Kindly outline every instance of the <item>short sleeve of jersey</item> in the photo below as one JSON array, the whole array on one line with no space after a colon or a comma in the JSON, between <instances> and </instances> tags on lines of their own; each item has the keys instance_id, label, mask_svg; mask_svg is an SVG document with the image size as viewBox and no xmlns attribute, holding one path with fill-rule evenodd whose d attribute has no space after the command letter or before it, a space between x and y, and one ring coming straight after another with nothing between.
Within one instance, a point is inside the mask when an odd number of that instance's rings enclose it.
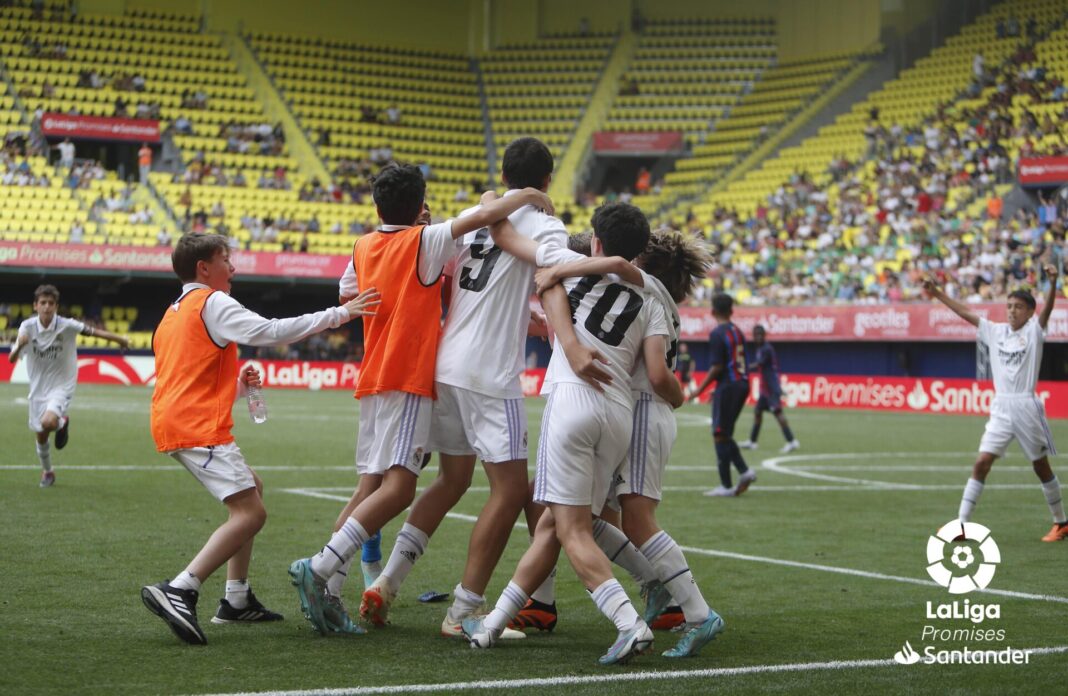
<instances>
[{"instance_id":1,"label":"short sleeve of jersey","mask_svg":"<svg viewBox=\"0 0 1068 696\"><path fill-rule=\"evenodd\" d=\"M558 243L551 240L539 245L536 254L536 264L540 267L546 267L559 265L563 263L585 260L589 258L566 247L566 237Z\"/></svg>"},{"instance_id":2,"label":"short sleeve of jersey","mask_svg":"<svg viewBox=\"0 0 1068 696\"><path fill-rule=\"evenodd\" d=\"M62 318L63 323L61 326L63 333L79 334L88 335L88 329L87 325L80 321L74 319Z\"/></svg>"},{"instance_id":3,"label":"short sleeve of jersey","mask_svg":"<svg viewBox=\"0 0 1068 696\"><path fill-rule=\"evenodd\" d=\"M549 243L554 243L562 247L566 248L567 238L568 234L566 228L560 220L555 217L546 215L541 215L541 224L537 228L532 239L540 244Z\"/></svg>"},{"instance_id":4,"label":"short sleeve of jersey","mask_svg":"<svg viewBox=\"0 0 1068 696\"><path fill-rule=\"evenodd\" d=\"M30 328L31 322L35 321L35 318L31 317L31 318L24 320L20 325L18 331L18 336L26 335L30 335Z\"/></svg>"},{"instance_id":5,"label":"short sleeve of jersey","mask_svg":"<svg viewBox=\"0 0 1068 696\"><path fill-rule=\"evenodd\" d=\"M649 307L649 320L646 327L644 338L648 338L652 336L670 336L667 314L661 302L654 298L648 298L647 303Z\"/></svg>"},{"instance_id":6,"label":"short sleeve of jersey","mask_svg":"<svg viewBox=\"0 0 1068 696\"><path fill-rule=\"evenodd\" d=\"M452 236L452 219L443 223L426 226L422 232L421 245L422 259L420 265L420 272L425 283L431 281L439 275L446 265L454 256L458 248L456 243ZM426 274L421 273L425 268Z\"/></svg>"},{"instance_id":7,"label":"short sleeve of jersey","mask_svg":"<svg viewBox=\"0 0 1068 696\"><path fill-rule=\"evenodd\" d=\"M721 333L717 331L713 331L710 336L710 365L726 365L728 359L726 343Z\"/></svg>"}]
</instances>

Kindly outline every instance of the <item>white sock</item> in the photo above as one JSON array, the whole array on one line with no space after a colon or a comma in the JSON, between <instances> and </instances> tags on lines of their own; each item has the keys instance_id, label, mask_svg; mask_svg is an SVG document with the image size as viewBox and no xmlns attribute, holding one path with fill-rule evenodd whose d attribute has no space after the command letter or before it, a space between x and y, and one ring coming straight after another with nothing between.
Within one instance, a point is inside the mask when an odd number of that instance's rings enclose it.
<instances>
[{"instance_id":1,"label":"white sock","mask_svg":"<svg viewBox=\"0 0 1068 696\"><path fill-rule=\"evenodd\" d=\"M191 590L199 592L201 585L201 580L187 570L185 570L169 583L171 586L180 589Z\"/></svg>"},{"instance_id":2,"label":"white sock","mask_svg":"<svg viewBox=\"0 0 1068 696\"><path fill-rule=\"evenodd\" d=\"M642 554L647 557L657 572L657 576L670 592L674 600L682 607L687 623L700 623L708 617L710 609L696 584L682 551L674 540L665 531L661 531L646 541L641 548Z\"/></svg>"},{"instance_id":3,"label":"white sock","mask_svg":"<svg viewBox=\"0 0 1068 696\"><path fill-rule=\"evenodd\" d=\"M984 483L970 477L964 489L958 516L961 522L968 522L983 490Z\"/></svg>"},{"instance_id":4,"label":"white sock","mask_svg":"<svg viewBox=\"0 0 1068 696\"><path fill-rule=\"evenodd\" d=\"M40 462L42 469L46 472L52 471L52 465L50 459L50 443L46 440L44 443L36 442L36 452Z\"/></svg>"},{"instance_id":5,"label":"white sock","mask_svg":"<svg viewBox=\"0 0 1068 696\"><path fill-rule=\"evenodd\" d=\"M412 569L415 563L424 553L429 540L425 533L409 523L405 523L400 530L386 565L380 577L385 577L395 592L401 586Z\"/></svg>"},{"instance_id":6,"label":"white sock","mask_svg":"<svg viewBox=\"0 0 1068 696\"><path fill-rule=\"evenodd\" d=\"M479 609L485 601L485 597L472 592L463 587L461 583L456 586L453 591L454 599L451 609L454 617L458 617L471 615Z\"/></svg>"},{"instance_id":7,"label":"white sock","mask_svg":"<svg viewBox=\"0 0 1068 696\"><path fill-rule=\"evenodd\" d=\"M364 577L365 589L371 585L382 573L382 565L381 561L366 562L361 560L361 570ZM372 579L371 582L367 582L367 579Z\"/></svg>"},{"instance_id":8,"label":"white sock","mask_svg":"<svg viewBox=\"0 0 1068 696\"><path fill-rule=\"evenodd\" d=\"M615 624L617 630L621 632L629 630L635 626L641 619L632 604L624 589L616 579L612 578L606 581L591 592L593 600L600 611Z\"/></svg>"},{"instance_id":9,"label":"white sock","mask_svg":"<svg viewBox=\"0 0 1068 696\"><path fill-rule=\"evenodd\" d=\"M341 529L334 533L329 541L318 554L312 557L311 563L312 571L321 578L331 578L342 566L346 562L351 560L370 536L360 523L353 518L349 518L344 524Z\"/></svg>"},{"instance_id":10,"label":"white sock","mask_svg":"<svg viewBox=\"0 0 1068 696\"><path fill-rule=\"evenodd\" d=\"M529 597L538 602L548 605L554 604L555 600L555 580L558 568L554 567L549 575L546 579Z\"/></svg>"},{"instance_id":11,"label":"white sock","mask_svg":"<svg viewBox=\"0 0 1068 696\"><path fill-rule=\"evenodd\" d=\"M1042 483L1042 488L1054 522L1062 525L1066 520L1061 489L1058 478L1055 476L1050 480Z\"/></svg>"},{"instance_id":12,"label":"white sock","mask_svg":"<svg viewBox=\"0 0 1068 696\"><path fill-rule=\"evenodd\" d=\"M625 569L640 586L657 579L657 574L647 558L634 546L620 529L598 518L593 521L593 537L598 546L612 562Z\"/></svg>"},{"instance_id":13,"label":"white sock","mask_svg":"<svg viewBox=\"0 0 1068 696\"><path fill-rule=\"evenodd\" d=\"M495 607L482 623L487 629L500 633L525 605L529 596L511 580L503 591Z\"/></svg>"},{"instance_id":14,"label":"white sock","mask_svg":"<svg viewBox=\"0 0 1068 696\"><path fill-rule=\"evenodd\" d=\"M342 564L338 571L327 580L327 592L334 597L341 597L343 587L354 559L350 559Z\"/></svg>"},{"instance_id":15,"label":"white sock","mask_svg":"<svg viewBox=\"0 0 1068 696\"><path fill-rule=\"evenodd\" d=\"M235 609L242 609L247 608L250 589L247 579L231 580L227 579L225 587L225 600Z\"/></svg>"}]
</instances>

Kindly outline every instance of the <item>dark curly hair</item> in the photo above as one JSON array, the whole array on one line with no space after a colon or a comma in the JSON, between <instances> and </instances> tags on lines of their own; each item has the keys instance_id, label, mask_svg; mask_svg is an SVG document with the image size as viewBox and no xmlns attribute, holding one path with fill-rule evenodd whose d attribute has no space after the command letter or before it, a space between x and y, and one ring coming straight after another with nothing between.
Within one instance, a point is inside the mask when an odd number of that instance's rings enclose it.
<instances>
[{"instance_id":1,"label":"dark curly hair","mask_svg":"<svg viewBox=\"0 0 1068 696\"><path fill-rule=\"evenodd\" d=\"M591 219L594 235L600 241L606 256L619 256L628 260L633 260L646 249L650 238L650 226L642 211L633 205L622 203L611 203L599 207L594 213Z\"/></svg>"},{"instance_id":2,"label":"dark curly hair","mask_svg":"<svg viewBox=\"0 0 1068 696\"><path fill-rule=\"evenodd\" d=\"M392 164L385 167L372 179L372 195L383 223L393 225L413 225L422 211L425 196L426 184L422 173L418 167L408 164Z\"/></svg>"},{"instance_id":3,"label":"dark curly hair","mask_svg":"<svg viewBox=\"0 0 1068 696\"><path fill-rule=\"evenodd\" d=\"M636 265L660 281L676 303L683 302L693 291L695 286L704 277L711 262L711 258L705 247L695 240L688 239L680 233L669 229L655 231L646 249L635 261Z\"/></svg>"}]
</instances>

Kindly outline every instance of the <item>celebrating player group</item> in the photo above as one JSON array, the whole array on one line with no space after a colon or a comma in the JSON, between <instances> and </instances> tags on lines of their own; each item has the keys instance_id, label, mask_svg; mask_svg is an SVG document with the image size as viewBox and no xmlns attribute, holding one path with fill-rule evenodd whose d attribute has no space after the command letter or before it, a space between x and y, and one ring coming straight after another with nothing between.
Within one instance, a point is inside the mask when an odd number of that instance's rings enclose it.
<instances>
[{"instance_id":1,"label":"celebrating player group","mask_svg":"<svg viewBox=\"0 0 1068 696\"><path fill-rule=\"evenodd\" d=\"M466 492L480 459L491 490L471 533L466 561L441 622L441 634L483 650L556 625L555 570L562 550L598 609L616 628L616 637L597 661L618 664L652 649L654 629L675 628L665 658L693 657L726 628L724 620L708 603L675 539L656 522L665 471L677 433L674 410L712 385L712 430L721 484L709 496L738 497L757 480L740 450L756 448L764 410L777 417L789 453L800 446L783 414L777 357L761 326L754 331L755 360L747 359L743 332L732 323L733 298L720 293L712 299L711 366L703 383L684 390L675 373L681 326L679 306L706 275L711 259L701 244L673 231L652 231L640 209L625 203L604 204L592 217L592 235L569 235L546 193L555 166L549 148L533 137L511 142L503 157L504 196L486 193L478 205L445 222L431 224L423 175L416 166L389 165L372 182L380 226L357 240L339 288L340 305L294 318L266 320L229 296L234 271L226 238L215 235L185 235L171 256L182 291L166 309L153 338L157 374L151 409L151 432L157 448L180 464L227 508L228 517L171 579L142 587L142 603L187 644L207 644L196 610L203 581L226 565L226 584L211 623L254 623L283 620L252 593L249 576L254 539L266 521L262 482L233 440L233 401L261 381L255 368L238 369L238 347L285 344L363 317L365 354L354 395L360 402L355 464L359 481L333 527L307 542L307 554L287 568L304 618L321 635L360 635L405 619L390 610L441 522ZM978 340L990 349L997 398L958 514L968 521L994 460L1017 438L1034 465L1055 523L1045 541L1068 538L1060 485L1046 458L1055 452L1041 403L1034 395L1043 341L1055 295L1055 281L1038 318L1034 298L1024 291L1010 295L1008 324L989 323L927 282L928 292L978 329ZM57 450L66 446L76 374L75 334L96 335L125 347L127 339L57 315L58 290L45 284L34 294L37 316L22 323L10 360L26 352L30 382L30 427L36 435L43 487L55 482L48 445L54 431ZM545 398L533 480L529 480L527 415L520 383L527 335L544 335L551 328L555 341L542 392ZM485 594L520 514L525 516L531 542L491 609ZM734 426L750 394L750 370L761 375L757 415L748 441L734 442ZM351 615L343 599L347 578L359 554L364 572L357 613ZM377 547L383 527L407 512L383 568ZM417 483L432 453L438 454L438 475L416 498ZM635 580L628 588L613 575L613 562ZM538 293L545 314L530 310L531 291Z\"/></svg>"}]
</instances>

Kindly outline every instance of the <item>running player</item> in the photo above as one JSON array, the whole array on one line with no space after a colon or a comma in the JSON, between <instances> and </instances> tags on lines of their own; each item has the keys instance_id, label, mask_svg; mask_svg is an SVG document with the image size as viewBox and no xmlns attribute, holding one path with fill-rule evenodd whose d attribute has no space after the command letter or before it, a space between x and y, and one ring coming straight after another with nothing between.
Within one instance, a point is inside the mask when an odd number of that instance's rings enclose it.
<instances>
[{"instance_id":1,"label":"running player","mask_svg":"<svg viewBox=\"0 0 1068 696\"><path fill-rule=\"evenodd\" d=\"M364 595L364 606L376 606L378 615L384 618L399 589L447 512L452 509L469 487L477 458L481 459L490 485L490 495L472 530L463 578L453 591L454 601L443 620L441 634L450 637L462 637L461 620L479 611L486 601L483 595L527 496L527 419L520 379L530 313L533 266L505 253L493 243L488 227L464 235L459 253L444 271L450 286L449 305L438 353L435 377L437 400L433 403L429 451L439 452L439 475L415 501L399 533L383 572ZM502 181L508 188L504 198L516 197L525 187L547 190L553 169L553 156L543 142L527 136L509 143L503 158ZM508 217L517 232L535 243L565 249L568 235L562 221L531 206L522 207ZM505 631L505 638L523 638L520 632ZM461 212L460 220L477 211L478 207Z\"/></svg>"},{"instance_id":2,"label":"running player","mask_svg":"<svg viewBox=\"0 0 1068 696\"><path fill-rule=\"evenodd\" d=\"M762 425L763 412L769 411L774 415L779 424L786 442L779 452L785 454L800 448L800 443L793 435L782 409L782 390L780 382L777 356L773 346L766 339L766 332L764 326L756 325L753 330L753 343L756 348L754 359L749 368L758 370L760 375L760 395L754 410L754 420L749 439L737 444L742 449L757 449L759 433Z\"/></svg>"},{"instance_id":3,"label":"running player","mask_svg":"<svg viewBox=\"0 0 1068 696\"><path fill-rule=\"evenodd\" d=\"M547 373L543 392L548 394L538 448L535 499L549 507L539 521L534 540L491 613L486 618L468 617L461 624L473 647L488 648L496 643L506 625L525 605L531 592L549 576L562 546L598 608L619 630L618 639L598 661L602 664L622 663L651 646L654 634L634 608L621 584L613 577L609 561L593 539L592 516L600 512L608 493L613 473L623 459L630 437L632 406L629 384L630 370L649 339L669 334L663 307L648 298L643 290L614 277L593 275L567 281L542 295L558 339ZM593 256L613 255L632 260L643 251L649 240L649 225L641 211L625 203L602 206L593 216ZM608 357L602 366L612 377L600 392L574 373L567 358L578 341Z\"/></svg>"},{"instance_id":4,"label":"running player","mask_svg":"<svg viewBox=\"0 0 1068 696\"><path fill-rule=\"evenodd\" d=\"M532 187L489 203L469 215L436 225L416 224L425 209L425 181L417 166L401 165L386 167L374 180L373 195L382 224L376 232L364 236L354 245L352 266L346 273L358 288L376 287L383 299L376 315L365 322L365 355L354 396L361 399L356 464L361 480L343 514L345 519L315 557L293 561L289 570L305 615L318 632L358 632L341 606L327 591L327 581L349 564L366 541L411 504L429 440L432 401L435 397L434 375L441 329L441 281L444 267L457 251L456 239L502 219L527 204L551 211L551 203L545 193ZM385 625L388 604L375 602L374 592L361 603L361 614L374 625ZM341 296L354 292L343 278ZM425 539L415 537L415 543L425 544Z\"/></svg>"},{"instance_id":5,"label":"running player","mask_svg":"<svg viewBox=\"0 0 1068 696\"><path fill-rule=\"evenodd\" d=\"M749 393L744 334L731 322L734 300L728 295L721 293L712 297L712 314L718 325L710 334L711 364L705 378L697 389L688 391L687 397L699 397L712 382L716 382L712 403L712 428L721 484L704 495L716 497L740 496L756 479L756 473L747 466L733 435L737 419L743 409ZM732 463L738 470L740 475L737 487L731 485L731 469Z\"/></svg>"},{"instance_id":6,"label":"running player","mask_svg":"<svg viewBox=\"0 0 1068 696\"><path fill-rule=\"evenodd\" d=\"M54 431L56 450L63 449L69 440L69 418L67 414L77 383L76 335L95 336L116 343L123 348L128 347L129 339L70 318L58 316L59 291L52 285L42 285L35 290L33 307L37 315L22 322L19 328L16 341L8 356L11 363L16 363L21 353L29 347L26 362L30 385L29 400L29 427L36 435L36 451L42 470L39 487L49 487L55 483L55 474L51 461L49 437Z\"/></svg>"},{"instance_id":7,"label":"running player","mask_svg":"<svg viewBox=\"0 0 1068 696\"><path fill-rule=\"evenodd\" d=\"M234 272L226 236L193 234L181 237L172 254L173 269L183 284L181 295L168 307L152 338L156 361L156 380L151 402L151 431L158 450L180 462L211 494L226 505L230 517L215 531L194 558L176 578L141 588L144 605L163 620L181 640L197 646L208 643L195 612L202 583L224 563L228 566L225 594L211 623L250 623L282 620L282 616L265 608L252 592L247 578L255 536L266 521L261 480L246 462L232 435L232 402L249 387L259 385L259 372L249 367L238 374L238 344L266 346L293 342L329 328L336 328L377 303L373 287L343 306L288 319L267 319L246 309L229 295Z\"/></svg>"},{"instance_id":8,"label":"running player","mask_svg":"<svg viewBox=\"0 0 1068 696\"><path fill-rule=\"evenodd\" d=\"M932 278L925 279L924 286L928 293L977 329L977 339L988 347L995 394L972 474L965 487L959 510L960 522L969 521L984 487L985 481L995 460L1003 456L1012 440L1017 439L1040 481L1054 524L1041 541L1053 542L1068 539L1068 518L1065 514L1060 484L1050 466L1048 456L1056 454L1042 403L1035 393L1047 327L1056 300L1058 271L1052 264L1044 269L1050 284L1041 313L1036 317L1036 301L1028 291L1012 291L1007 298L1007 323L994 323L978 316L966 305L947 296Z\"/></svg>"},{"instance_id":9,"label":"running player","mask_svg":"<svg viewBox=\"0 0 1068 696\"><path fill-rule=\"evenodd\" d=\"M642 358L635 366L630 385L634 402L632 433L629 453L616 473L608 506L622 510L622 531L608 522L608 508L594 524L594 533L598 544L613 561L626 554L632 544L637 547L646 567L636 566L639 573L656 578L663 589L651 587L643 619L652 625L672 597L681 605L685 626L678 645L662 654L674 658L694 655L725 628L722 618L709 607L698 588L681 549L669 534L660 528L656 519L656 509L662 497L662 480L677 433L677 425L673 410L683 403L682 391L673 373L681 323L677 303L688 297L696 283L705 275L709 261L708 253L676 232L659 231L653 234L649 246L635 262L641 270L644 288L667 309L669 332L667 338L653 337L646 341ZM538 289L571 272L567 265L539 271Z\"/></svg>"}]
</instances>

